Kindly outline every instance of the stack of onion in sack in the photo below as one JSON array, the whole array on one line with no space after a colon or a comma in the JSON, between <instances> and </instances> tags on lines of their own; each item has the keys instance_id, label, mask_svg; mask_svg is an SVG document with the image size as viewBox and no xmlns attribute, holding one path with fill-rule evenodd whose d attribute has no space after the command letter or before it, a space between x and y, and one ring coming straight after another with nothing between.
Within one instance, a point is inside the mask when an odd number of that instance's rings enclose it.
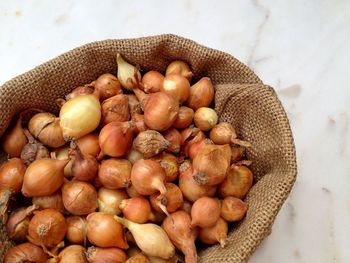
<instances>
[{"instance_id":1,"label":"stack of onion in sack","mask_svg":"<svg viewBox=\"0 0 350 263\"><path fill-rule=\"evenodd\" d=\"M251 163L244 159L244 148L250 146L249 142L238 139L233 125L226 122L218 123L218 117L213 107L214 89L211 80L205 76L191 86L192 73L186 62L174 61L167 67L165 76L156 71L148 71L142 76L138 68L126 62L118 53L117 58L117 77L108 73L102 75L92 83L76 88L63 99L59 99L60 111L58 116L35 109L29 109L19 114L2 138L2 147L9 159L0 166L0 195L1 221L5 224L8 236L17 244L5 254L4 262L198 262L196 243L201 246L219 244L224 248L227 244L228 224L243 219L247 211L247 205L243 200L253 183L253 174L247 166ZM11 210L13 197L18 208ZM25 122L25 114L29 120Z\"/></svg>"}]
</instances>

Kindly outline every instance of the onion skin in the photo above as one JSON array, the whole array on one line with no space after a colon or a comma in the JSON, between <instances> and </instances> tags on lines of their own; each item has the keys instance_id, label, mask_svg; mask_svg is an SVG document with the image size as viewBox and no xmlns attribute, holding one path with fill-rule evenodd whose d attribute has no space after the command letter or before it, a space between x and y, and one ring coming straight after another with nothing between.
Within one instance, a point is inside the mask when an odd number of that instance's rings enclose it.
<instances>
[{"instance_id":1,"label":"onion skin","mask_svg":"<svg viewBox=\"0 0 350 263\"><path fill-rule=\"evenodd\" d=\"M26 167L21 159L17 158L12 158L7 161L1 164L0 169L0 183L1 189L5 189L9 190L13 193L19 193L21 190L26 169Z\"/></svg>"},{"instance_id":2,"label":"onion skin","mask_svg":"<svg viewBox=\"0 0 350 263\"><path fill-rule=\"evenodd\" d=\"M180 104L184 103L188 98L190 94L190 84L188 80L184 77L179 74L170 74L165 77L161 89L162 92L168 93L172 95L178 100Z\"/></svg>"},{"instance_id":3,"label":"onion skin","mask_svg":"<svg viewBox=\"0 0 350 263\"><path fill-rule=\"evenodd\" d=\"M128 195L125 191L125 190L118 189L120 190L113 190L102 187L98 190L98 198L99 212L102 212L115 215L119 215L121 212L119 206L123 199L128 199Z\"/></svg>"},{"instance_id":4,"label":"onion skin","mask_svg":"<svg viewBox=\"0 0 350 263\"><path fill-rule=\"evenodd\" d=\"M23 182L22 191L23 195L27 197L46 196L51 195L59 189L63 183L64 173L64 168L70 160L43 159L39 159L41 160L36 160L31 164L28 167L24 175Z\"/></svg>"},{"instance_id":5,"label":"onion skin","mask_svg":"<svg viewBox=\"0 0 350 263\"><path fill-rule=\"evenodd\" d=\"M4 135L1 140L1 144L4 151L8 154L10 158L19 157L20 157L23 148L27 143L28 142L27 138L24 133L22 126L22 121L21 117L19 117L14 126L7 129Z\"/></svg>"},{"instance_id":6,"label":"onion skin","mask_svg":"<svg viewBox=\"0 0 350 263\"><path fill-rule=\"evenodd\" d=\"M129 258L126 262L127 263L150 263L149 259L142 253L139 253Z\"/></svg>"},{"instance_id":7,"label":"onion skin","mask_svg":"<svg viewBox=\"0 0 350 263\"><path fill-rule=\"evenodd\" d=\"M225 122L221 122L221 123L215 125L210 132L210 139L216 144L222 145L225 144L230 144L231 142L231 138L236 138L236 133L233 127L230 123Z\"/></svg>"},{"instance_id":8,"label":"onion skin","mask_svg":"<svg viewBox=\"0 0 350 263\"><path fill-rule=\"evenodd\" d=\"M193 109L190 108L185 106L181 106L179 109L179 111L177 119L174 121L173 126L175 128L180 129L184 129L188 127L192 123L194 115L194 113Z\"/></svg>"},{"instance_id":9,"label":"onion skin","mask_svg":"<svg viewBox=\"0 0 350 263\"><path fill-rule=\"evenodd\" d=\"M116 121L122 122L130 120L129 104L127 95L119 94L117 95L105 100L101 105L102 111L102 116L101 125L105 125L111 122Z\"/></svg>"},{"instance_id":10,"label":"onion skin","mask_svg":"<svg viewBox=\"0 0 350 263\"><path fill-rule=\"evenodd\" d=\"M116 60L118 65L118 69L117 76L119 81L123 88L130 90L131 90L138 86L141 80L141 75L138 69L134 66L124 60L122 56L118 53L117 56Z\"/></svg>"},{"instance_id":11,"label":"onion skin","mask_svg":"<svg viewBox=\"0 0 350 263\"><path fill-rule=\"evenodd\" d=\"M103 101L109 98L117 95L121 93L122 93L122 88L118 79L113 75L109 73L105 73L107 74L103 74L97 78L94 85L96 90L99 92L100 98Z\"/></svg>"},{"instance_id":12,"label":"onion skin","mask_svg":"<svg viewBox=\"0 0 350 263\"><path fill-rule=\"evenodd\" d=\"M68 241L74 244L79 244L84 245L86 244L87 230L86 219L82 217L78 216L70 216L66 218L67 226L67 230L66 237Z\"/></svg>"},{"instance_id":13,"label":"onion skin","mask_svg":"<svg viewBox=\"0 0 350 263\"><path fill-rule=\"evenodd\" d=\"M93 246L88 248L86 253L87 259L89 263L125 263L127 259L127 257L124 251L118 248L105 248L93 247Z\"/></svg>"},{"instance_id":14,"label":"onion skin","mask_svg":"<svg viewBox=\"0 0 350 263\"><path fill-rule=\"evenodd\" d=\"M133 148L138 151L146 158L150 158L160 153L165 149L170 146L171 143L163 137L163 135L158 132L154 130L145 130L147 131L140 132L135 139L133 143Z\"/></svg>"},{"instance_id":15,"label":"onion skin","mask_svg":"<svg viewBox=\"0 0 350 263\"><path fill-rule=\"evenodd\" d=\"M227 221L230 222L234 222L242 220L246 213L248 208L247 204L240 199L231 196L227 196L224 200L221 201L221 217Z\"/></svg>"},{"instance_id":16,"label":"onion skin","mask_svg":"<svg viewBox=\"0 0 350 263\"><path fill-rule=\"evenodd\" d=\"M143 195L149 195L153 194L159 190L162 194L166 193L166 188L164 185L165 177L165 173L160 164L155 161L150 159L146 160L144 159L140 159L133 165L131 173L131 178L132 184L137 192Z\"/></svg>"},{"instance_id":17,"label":"onion skin","mask_svg":"<svg viewBox=\"0 0 350 263\"><path fill-rule=\"evenodd\" d=\"M134 132L137 134L147 130L148 128L145 123L144 119L144 115L136 113L135 112L132 116L132 122L133 122L135 127Z\"/></svg>"},{"instance_id":18,"label":"onion skin","mask_svg":"<svg viewBox=\"0 0 350 263\"><path fill-rule=\"evenodd\" d=\"M193 168L190 162L191 161L186 160L180 167L179 186L183 194L189 201L194 202L198 199L205 196L212 197L215 195L217 187L216 185L212 186L202 185L197 184L193 177Z\"/></svg>"},{"instance_id":19,"label":"onion skin","mask_svg":"<svg viewBox=\"0 0 350 263\"><path fill-rule=\"evenodd\" d=\"M83 86L80 86L76 88L70 93L65 96L66 101L70 100L71 99L81 95L85 95L92 94L94 91L94 87L92 85L93 83L89 84Z\"/></svg>"},{"instance_id":20,"label":"onion skin","mask_svg":"<svg viewBox=\"0 0 350 263\"><path fill-rule=\"evenodd\" d=\"M29 243L24 243L16 246L9 249L5 255L4 259L4 263L25 262L27 262L46 263L48 259L47 255L40 247L28 242Z\"/></svg>"},{"instance_id":21,"label":"onion skin","mask_svg":"<svg viewBox=\"0 0 350 263\"><path fill-rule=\"evenodd\" d=\"M95 245L101 247L117 247L123 249L127 249L128 245L125 240L123 228L121 224L114 220L113 215L103 213L99 212L88 214L87 219L87 236L90 242Z\"/></svg>"},{"instance_id":22,"label":"onion skin","mask_svg":"<svg viewBox=\"0 0 350 263\"><path fill-rule=\"evenodd\" d=\"M152 216L151 213L151 207L149 201L143 197L139 196L141 197L135 197L128 199L123 200L120 204L120 206L119 206L123 213L123 216L127 219L140 224L146 223L150 218Z\"/></svg>"},{"instance_id":23,"label":"onion skin","mask_svg":"<svg viewBox=\"0 0 350 263\"><path fill-rule=\"evenodd\" d=\"M172 213L179 209L182 205L184 201L182 192L178 186L172 183L166 183L165 186L167 190L167 192L166 193L161 195L158 193L153 194L150 198L150 203L151 201L152 208L158 212L164 212L164 210L159 206L165 207L165 208L168 213Z\"/></svg>"},{"instance_id":24,"label":"onion skin","mask_svg":"<svg viewBox=\"0 0 350 263\"><path fill-rule=\"evenodd\" d=\"M218 219L219 219L221 211L221 206L219 201L217 198L203 197L202 197L197 200L194 203L191 209L191 216L192 220L191 223L191 227L200 226L198 227L205 228L214 226Z\"/></svg>"},{"instance_id":25,"label":"onion skin","mask_svg":"<svg viewBox=\"0 0 350 263\"><path fill-rule=\"evenodd\" d=\"M188 81L191 81L192 76L193 78L193 73L192 73L188 64L184 62L179 60L175 60L169 64L166 70L166 76L170 75L171 74L179 74L188 79Z\"/></svg>"},{"instance_id":26,"label":"onion skin","mask_svg":"<svg viewBox=\"0 0 350 263\"><path fill-rule=\"evenodd\" d=\"M132 117L135 113L142 114L141 104L136 95L132 94L126 94L127 98L128 96L129 111Z\"/></svg>"},{"instance_id":27,"label":"onion skin","mask_svg":"<svg viewBox=\"0 0 350 263\"><path fill-rule=\"evenodd\" d=\"M71 245L67 247L66 247L60 252L58 256L59 260L59 263L86 263L88 262L86 258L85 253L86 252L85 248L79 245Z\"/></svg>"},{"instance_id":28,"label":"onion skin","mask_svg":"<svg viewBox=\"0 0 350 263\"><path fill-rule=\"evenodd\" d=\"M39 211L34 215L29 224L28 234L28 240L36 245L41 246L45 246L50 248L54 247L62 241L66 233L67 229L67 224L65 219L61 213L56 210L52 209L44 209L46 210Z\"/></svg>"},{"instance_id":29,"label":"onion skin","mask_svg":"<svg viewBox=\"0 0 350 263\"><path fill-rule=\"evenodd\" d=\"M99 154L100 150L98 135L97 133L90 133L78 139L76 142L77 145L83 154L89 155L95 157Z\"/></svg>"},{"instance_id":30,"label":"onion skin","mask_svg":"<svg viewBox=\"0 0 350 263\"><path fill-rule=\"evenodd\" d=\"M253 183L253 175L250 169L245 166L237 165L232 165L230 169L228 170L227 175L227 176L224 181L223 181L219 187L219 193L221 197L233 196L234 197L242 199L247 194Z\"/></svg>"},{"instance_id":31,"label":"onion skin","mask_svg":"<svg viewBox=\"0 0 350 263\"><path fill-rule=\"evenodd\" d=\"M103 160L100 166L98 173L98 177L100 181L105 188L112 189L117 189L126 188L130 186L131 182L131 171L132 165L128 160L124 159L120 159L110 158L112 159Z\"/></svg>"},{"instance_id":32,"label":"onion skin","mask_svg":"<svg viewBox=\"0 0 350 263\"><path fill-rule=\"evenodd\" d=\"M144 90L147 93L152 93L159 92L161 89L163 85L164 77L162 74L156 71L153 70L151 71L146 72L142 78L142 82Z\"/></svg>"},{"instance_id":33,"label":"onion skin","mask_svg":"<svg viewBox=\"0 0 350 263\"><path fill-rule=\"evenodd\" d=\"M98 170L99 165L95 157L94 157L90 155L83 154L80 149L75 142L71 142L71 149L70 154L74 156L74 160L71 169L72 175L77 179L83 181L91 181L96 177Z\"/></svg>"},{"instance_id":34,"label":"onion skin","mask_svg":"<svg viewBox=\"0 0 350 263\"><path fill-rule=\"evenodd\" d=\"M178 160L174 155L167 153L164 152L159 155L153 158L155 161L159 162L160 166L164 169L165 173L165 178L166 182L171 182L177 179L177 178L179 174L179 165Z\"/></svg>"},{"instance_id":35,"label":"onion skin","mask_svg":"<svg viewBox=\"0 0 350 263\"><path fill-rule=\"evenodd\" d=\"M171 95L163 92L157 92L151 94L144 107L144 116L146 124L150 129L160 131L164 131L171 127L178 115L179 108L179 104L177 100Z\"/></svg>"},{"instance_id":36,"label":"onion skin","mask_svg":"<svg viewBox=\"0 0 350 263\"><path fill-rule=\"evenodd\" d=\"M214 89L213 85L211 81L208 77L203 77L196 83L190 88L190 94L186 103L188 107L189 107L196 111L197 110L201 107L207 107L210 105L214 98Z\"/></svg>"},{"instance_id":37,"label":"onion skin","mask_svg":"<svg viewBox=\"0 0 350 263\"><path fill-rule=\"evenodd\" d=\"M194 115L194 122L196 126L197 127L201 130L204 131L208 131L214 127L217 123L218 119L217 113L213 109L206 107L202 107L197 110L196 111Z\"/></svg>"},{"instance_id":38,"label":"onion skin","mask_svg":"<svg viewBox=\"0 0 350 263\"><path fill-rule=\"evenodd\" d=\"M132 185L126 189L126 191L129 197L131 198L140 196L142 195L138 193L133 185Z\"/></svg>"},{"instance_id":39,"label":"onion skin","mask_svg":"<svg viewBox=\"0 0 350 263\"><path fill-rule=\"evenodd\" d=\"M67 178L71 178L72 176L72 167L74 160L74 156L69 156L70 147L66 146L56 149L53 153L52 151L51 155L54 159L63 160L70 158L70 160L64 169L64 176ZM48 156L47 158L49 158Z\"/></svg>"},{"instance_id":40,"label":"onion skin","mask_svg":"<svg viewBox=\"0 0 350 263\"><path fill-rule=\"evenodd\" d=\"M91 184L86 182L78 181L74 180L64 184L62 188L62 197L64 206L68 212L74 215L85 215L89 214L93 212L97 209L98 205L97 200L97 193L95 188Z\"/></svg>"},{"instance_id":41,"label":"onion skin","mask_svg":"<svg viewBox=\"0 0 350 263\"><path fill-rule=\"evenodd\" d=\"M48 150L43 144L38 141L31 135L29 131L25 129L24 132L25 133L27 138L28 138L28 142L23 148L20 156L23 161L25 165L29 166L30 164L36 160L41 159L50 158L50 154Z\"/></svg>"},{"instance_id":42,"label":"onion skin","mask_svg":"<svg viewBox=\"0 0 350 263\"><path fill-rule=\"evenodd\" d=\"M48 196L33 197L32 199L32 203L37 206L40 208L38 209L47 209L52 208L50 209L55 209L62 212L64 211L64 207L62 198L62 194L60 190Z\"/></svg>"},{"instance_id":43,"label":"onion skin","mask_svg":"<svg viewBox=\"0 0 350 263\"><path fill-rule=\"evenodd\" d=\"M163 222L162 227L164 229L175 246L184 253L185 257L185 263L196 263L198 258L196 250L195 241L198 235L198 228L191 228L190 224L191 224L191 216L184 211L178 211L171 214L171 216L166 218Z\"/></svg>"},{"instance_id":44,"label":"onion skin","mask_svg":"<svg viewBox=\"0 0 350 263\"><path fill-rule=\"evenodd\" d=\"M165 150L171 153L179 153L181 145L182 137L179 131L174 128L171 128L163 133L164 138L169 142L170 142L170 144Z\"/></svg>"},{"instance_id":45,"label":"onion skin","mask_svg":"<svg viewBox=\"0 0 350 263\"><path fill-rule=\"evenodd\" d=\"M227 241L228 225L226 221L220 217L214 226L209 228L200 228L199 231L199 236L200 241L206 244L212 245L216 243L220 243L221 247L223 248L227 245Z\"/></svg>"}]
</instances>

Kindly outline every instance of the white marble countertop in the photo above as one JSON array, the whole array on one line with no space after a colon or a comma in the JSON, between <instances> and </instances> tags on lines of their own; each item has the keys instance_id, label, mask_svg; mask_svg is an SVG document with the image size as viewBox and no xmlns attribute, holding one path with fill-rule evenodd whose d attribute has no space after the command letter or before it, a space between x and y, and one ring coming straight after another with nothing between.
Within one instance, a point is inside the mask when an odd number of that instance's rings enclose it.
<instances>
[{"instance_id":1,"label":"white marble countertop","mask_svg":"<svg viewBox=\"0 0 350 263\"><path fill-rule=\"evenodd\" d=\"M350 262L350 131L349 127L350 99L350 1L344 0L278 1L268 0L202 1L198 0L166 1L126 1L102 0L98 1L68 0L55 1L35 0L0 0L0 84L13 77L72 48L88 42L110 38L138 37L163 33L173 33L187 37L205 45L230 53L254 69L264 82L275 88L288 114L293 131L297 150L299 174L294 189L279 214L273 227L272 235L266 238L251 259L251 263L310 262L326 263L331 262Z\"/></svg>"}]
</instances>

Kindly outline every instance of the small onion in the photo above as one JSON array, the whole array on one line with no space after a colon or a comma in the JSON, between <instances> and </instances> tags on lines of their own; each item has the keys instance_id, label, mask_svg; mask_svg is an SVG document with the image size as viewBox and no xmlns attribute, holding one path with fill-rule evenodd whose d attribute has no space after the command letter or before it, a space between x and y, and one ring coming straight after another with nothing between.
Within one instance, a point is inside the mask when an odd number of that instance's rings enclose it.
<instances>
[{"instance_id":1,"label":"small onion","mask_svg":"<svg viewBox=\"0 0 350 263\"><path fill-rule=\"evenodd\" d=\"M86 253L87 259L89 263L122 263L126 262L127 258L127 257L124 251L118 248L105 248L93 247L93 246L88 248Z\"/></svg>"},{"instance_id":2,"label":"small onion","mask_svg":"<svg viewBox=\"0 0 350 263\"><path fill-rule=\"evenodd\" d=\"M164 153L164 152L159 155L153 158L153 159L157 161L164 170L165 172L165 179L167 182L171 182L177 179L179 172L179 168L178 159L173 155L168 153Z\"/></svg>"},{"instance_id":3,"label":"small onion","mask_svg":"<svg viewBox=\"0 0 350 263\"><path fill-rule=\"evenodd\" d=\"M145 92L150 93L159 92L161 89L163 85L164 77L162 74L156 71L153 70L151 71L146 72L142 78L142 82L143 86Z\"/></svg>"},{"instance_id":4,"label":"small onion","mask_svg":"<svg viewBox=\"0 0 350 263\"><path fill-rule=\"evenodd\" d=\"M103 160L100 166L98 173L98 177L103 186L109 189L117 189L129 187L131 183L130 176L131 178L131 171L132 165L128 160L124 159L120 159L110 158L112 159Z\"/></svg>"},{"instance_id":5,"label":"small onion","mask_svg":"<svg viewBox=\"0 0 350 263\"><path fill-rule=\"evenodd\" d=\"M170 75L171 74L179 74L186 78L187 78L190 82L193 75L188 64L184 62L179 60L175 60L169 64L166 70L166 76Z\"/></svg>"},{"instance_id":6,"label":"small onion","mask_svg":"<svg viewBox=\"0 0 350 263\"><path fill-rule=\"evenodd\" d=\"M228 171L226 177L219 187L219 190L220 196L224 197L231 196L236 197L241 199L247 194L253 183L253 175L250 169L245 166L241 165L232 165Z\"/></svg>"},{"instance_id":7,"label":"small onion","mask_svg":"<svg viewBox=\"0 0 350 263\"><path fill-rule=\"evenodd\" d=\"M133 144L133 148L141 153L145 158L149 158L154 156L160 153L165 149L170 146L170 142L163 137L163 135L158 132L154 130L145 130L147 131L140 132L134 140Z\"/></svg>"},{"instance_id":8,"label":"small onion","mask_svg":"<svg viewBox=\"0 0 350 263\"><path fill-rule=\"evenodd\" d=\"M172 95L178 100L180 104L184 103L188 98L190 94L190 84L188 80L184 77L179 74L170 74L165 77L161 89L162 92L168 93Z\"/></svg>"},{"instance_id":9,"label":"small onion","mask_svg":"<svg viewBox=\"0 0 350 263\"><path fill-rule=\"evenodd\" d=\"M67 230L66 237L68 241L74 244L86 244L87 230L86 219L82 217L78 216L70 216L66 218L67 226Z\"/></svg>"},{"instance_id":10,"label":"small onion","mask_svg":"<svg viewBox=\"0 0 350 263\"><path fill-rule=\"evenodd\" d=\"M117 189L119 190L113 190L102 187L98 190L98 198L99 212L102 212L115 215L119 215L121 212L119 206L123 199L128 199L127 193L123 190Z\"/></svg>"},{"instance_id":11,"label":"small onion","mask_svg":"<svg viewBox=\"0 0 350 263\"><path fill-rule=\"evenodd\" d=\"M123 94L118 94L103 101L101 105L102 110L102 116L101 125L105 125L111 122L116 121L122 122L130 120L129 104L128 100L129 101L127 96Z\"/></svg>"},{"instance_id":12,"label":"small onion","mask_svg":"<svg viewBox=\"0 0 350 263\"><path fill-rule=\"evenodd\" d=\"M118 66L118 70L117 75L121 85L126 89L131 90L137 86L138 86L141 80L141 75L138 69L134 66L125 61L119 53L117 55L117 59L116 59Z\"/></svg>"},{"instance_id":13,"label":"small onion","mask_svg":"<svg viewBox=\"0 0 350 263\"><path fill-rule=\"evenodd\" d=\"M233 127L230 123L225 122L221 122L221 123L215 125L210 132L210 139L216 144L221 144L219 145L226 144L230 144L232 138L236 138L236 133Z\"/></svg>"},{"instance_id":14,"label":"small onion","mask_svg":"<svg viewBox=\"0 0 350 263\"><path fill-rule=\"evenodd\" d=\"M169 142L170 142L170 144L165 150L172 153L179 153L180 151L180 149L182 137L179 131L174 128L171 128L163 133L164 138Z\"/></svg>"},{"instance_id":15,"label":"small onion","mask_svg":"<svg viewBox=\"0 0 350 263\"><path fill-rule=\"evenodd\" d=\"M64 184L62 188L62 198L65 209L74 215L86 215L93 212L97 209L98 205L97 200L97 193L94 187L90 183L78 181L72 181Z\"/></svg>"},{"instance_id":16,"label":"small onion","mask_svg":"<svg viewBox=\"0 0 350 263\"><path fill-rule=\"evenodd\" d=\"M220 217L214 226L207 228L201 228L199 231L199 240L202 242L206 244L212 245L218 242L219 242L222 248L223 248L227 245L227 241L228 225L226 221Z\"/></svg>"},{"instance_id":17,"label":"small onion","mask_svg":"<svg viewBox=\"0 0 350 263\"><path fill-rule=\"evenodd\" d=\"M0 183L1 189L6 189L15 194L15 193L19 193L22 187L22 185L26 169L26 167L21 159L17 158L12 158L1 164L0 169Z\"/></svg>"},{"instance_id":18,"label":"small onion","mask_svg":"<svg viewBox=\"0 0 350 263\"><path fill-rule=\"evenodd\" d=\"M195 112L194 117L194 122L197 127L203 131L207 131L214 127L216 124L218 120L218 118L217 113L213 109L206 107L201 107Z\"/></svg>"},{"instance_id":19,"label":"small onion","mask_svg":"<svg viewBox=\"0 0 350 263\"><path fill-rule=\"evenodd\" d=\"M96 177L98 170L98 163L95 157L82 153L80 149L77 144L73 141L71 143L71 148L70 155L74 156L74 160L71 168L72 176L77 179L83 181L92 181Z\"/></svg>"},{"instance_id":20,"label":"small onion","mask_svg":"<svg viewBox=\"0 0 350 263\"><path fill-rule=\"evenodd\" d=\"M96 212L88 215L87 218L87 236L90 242L95 245L101 247L117 247L123 249L127 249L128 245L125 240L123 228L121 224L114 220L113 215L108 214L100 212Z\"/></svg>"},{"instance_id":21,"label":"small onion","mask_svg":"<svg viewBox=\"0 0 350 263\"><path fill-rule=\"evenodd\" d=\"M188 107L189 107L196 111L197 110L201 107L208 107L211 103L214 97L214 90L213 85L211 81L208 77L203 77L196 83L190 88L190 94L186 103Z\"/></svg>"},{"instance_id":22,"label":"small onion","mask_svg":"<svg viewBox=\"0 0 350 263\"><path fill-rule=\"evenodd\" d=\"M48 257L46 253L40 247L28 242L29 243L24 243L11 248L7 251L5 255L4 260L5 263L26 262L46 263L48 259Z\"/></svg>"},{"instance_id":23,"label":"small onion","mask_svg":"<svg viewBox=\"0 0 350 263\"><path fill-rule=\"evenodd\" d=\"M193 109L190 108L185 106L181 106L179 109L179 111L177 119L174 121L173 126L175 128L180 129L184 129L188 127L192 123L194 115L194 113Z\"/></svg>"},{"instance_id":24,"label":"small onion","mask_svg":"<svg viewBox=\"0 0 350 263\"><path fill-rule=\"evenodd\" d=\"M231 222L240 221L244 217L246 213L248 208L247 204L240 199L232 196L227 196L221 203L221 217L225 219L226 221Z\"/></svg>"},{"instance_id":25,"label":"small onion","mask_svg":"<svg viewBox=\"0 0 350 263\"><path fill-rule=\"evenodd\" d=\"M202 228L210 227L214 226L218 219L219 219L221 211L221 207L220 202L217 198L206 197L202 197L197 200L194 203L191 209L191 227L192 227L198 226Z\"/></svg>"},{"instance_id":26,"label":"small onion","mask_svg":"<svg viewBox=\"0 0 350 263\"><path fill-rule=\"evenodd\" d=\"M33 137L28 130L24 129L24 132L28 140L28 142L23 148L20 156L23 161L27 166L29 165L36 160L41 159L50 158L50 154L47 148Z\"/></svg>"},{"instance_id":27,"label":"small onion","mask_svg":"<svg viewBox=\"0 0 350 263\"><path fill-rule=\"evenodd\" d=\"M29 233L28 237L29 241L39 246L53 247L60 243L63 239L66 233L67 229L67 224L65 219L61 213L56 210L52 209L46 209L37 212L30 221L29 226L28 233Z\"/></svg>"},{"instance_id":28,"label":"small onion","mask_svg":"<svg viewBox=\"0 0 350 263\"><path fill-rule=\"evenodd\" d=\"M100 75L95 82L95 89L99 92L100 96L100 99L103 101L109 98L119 94L122 93L122 88L118 79L113 75L109 73L108 73Z\"/></svg>"},{"instance_id":29,"label":"small onion","mask_svg":"<svg viewBox=\"0 0 350 263\"><path fill-rule=\"evenodd\" d=\"M76 143L81 151L82 153L95 157L99 154L100 150L98 135L97 133L91 133L79 138L76 142Z\"/></svg>"},{"instance_id":30,"label":"small onion","mask_svg":"<svg viewBox=\"0 0 350 263\"><path fill-rule=\"evenodd\" d=\"M59 263L86 263L88 262L86 258L85 253L86 252L85 248L79 245L71 245L66 247L59 253L58 257L59 259Z\"/></svg>"},{"instance_id":31,"label":"small onion","mask_svg":"<svg viewBox=\"0 0 350 263\"><path fill-rule=\"evenodd\" d=\"M37 206L41 209L46 209L50 208L58 210L62 212L64 211L64 207L62 199L62 194L60 190L51 195L45 196L33 197L32 199L32 203Z\"/></svg>"},{"instance_id":32,"label":"small onion","mask_svg":"<svg viewBox=\"0 0 350 263\"><path fill-rule=\"evenodd\" d=\"M146 223L146 222L154 217L151 210L151 206L149 202L146 198L139 196L141 197L135 197L121 201L119 207L122 211L125 218L132 221L136 223L141 223L139 224Z\"/></svg>"},{"instance_id":33,"label":"small onion","mask_svg":"<svg viewBox=\"0 0 350 263\"><path fill-rule=\"evenodd\" d=\"M28 140L24 133L24 131L22 127L22 119L23 118L19 117L14 126L7 129L4 135L1 140L1 144L4 151L8 154L10 158L16 157L20 157L23 147L27 144Z\"/></svg>"},{"instance_id":34,"label":"small onion","mask_svg":"<svg viewBox=\"0 0 350 263\"><path fill-rule=\"evenodd\" d=\"M172 183L166 183L165 186L167 190L168 191L164 194L154 193L156 194L151 195L150 200L153 209L154 209L159 212L164 212L165 214L172 213L179 209L182 205L184 201L183 199L183 195L179 187L176 185Z\"/></svg>"}]
</instances>

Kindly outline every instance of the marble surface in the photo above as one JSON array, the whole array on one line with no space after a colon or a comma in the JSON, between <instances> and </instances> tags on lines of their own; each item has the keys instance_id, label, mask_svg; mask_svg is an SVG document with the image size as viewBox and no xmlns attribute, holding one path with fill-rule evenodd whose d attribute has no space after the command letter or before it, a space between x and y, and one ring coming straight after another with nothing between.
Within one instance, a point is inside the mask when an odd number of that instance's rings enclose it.
<instances>
[{"instance_id":1,"label":"marble surface","mask_svg":"<svg viewBox=\"0 0 350 263\"><path fill-rule=\"evenodd\" d=\"M344 0L297 0L293 1L253 0L217 1L184 0L180 1L117 1L111 0L89 1L0 0L0 84L17 75L72 48L91 41L113 38L137 37L165 33L174 33L190 38L208 46L228 52L253 68L263 81L275 88L289 116L297 149L299 173L294 189L279 214L273 227L272 233L261 245L251 259L250 263L311 262L325 263L332 262L350 262L350 135L349 122L350 76L349 71L350 53L349 49L350 33L350 1Z\"/></svg>"}]
</instances>

